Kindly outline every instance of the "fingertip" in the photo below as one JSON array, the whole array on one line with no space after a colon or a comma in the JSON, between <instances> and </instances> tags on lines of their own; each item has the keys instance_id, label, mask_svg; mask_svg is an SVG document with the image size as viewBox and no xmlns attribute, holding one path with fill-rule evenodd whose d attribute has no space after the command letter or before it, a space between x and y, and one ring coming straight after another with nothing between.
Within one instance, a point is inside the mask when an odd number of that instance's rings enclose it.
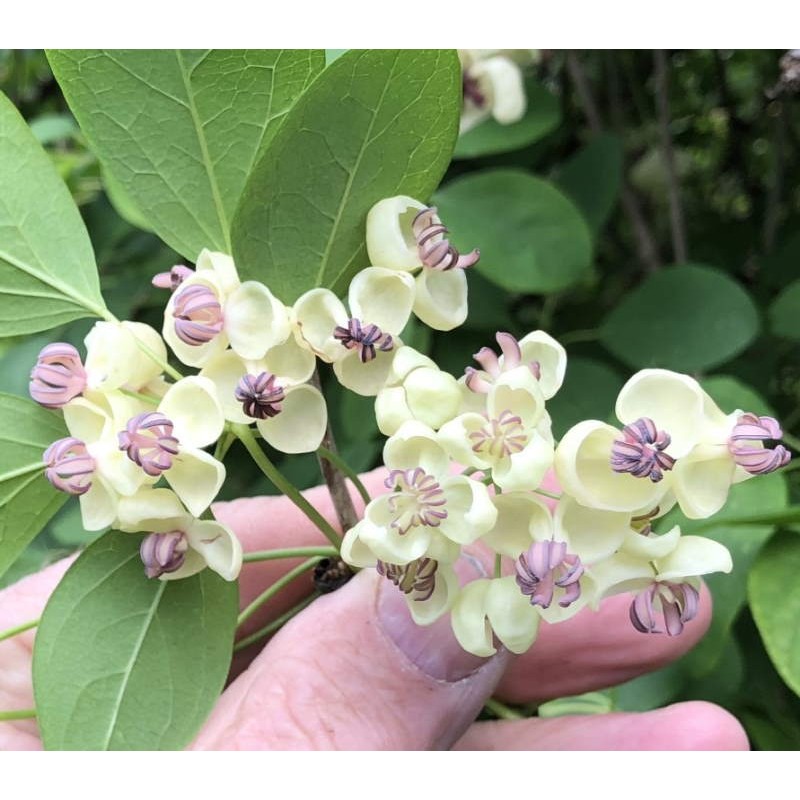
<instances>
[{"instance_id":1,"label":"fingertip","mask_svg":"<svg viewBox=\"0 0 800 800\"><path fill-rule=\"evenodd\" d=\"M736 717L721 707L706 701L687 701L674 704L651 713L659 717L658 724L667 726L668 730L675 732L674 749L689 750L703 750L738 751L750 749L748 737L742 725Z\"/></svg>"}]
</instances>

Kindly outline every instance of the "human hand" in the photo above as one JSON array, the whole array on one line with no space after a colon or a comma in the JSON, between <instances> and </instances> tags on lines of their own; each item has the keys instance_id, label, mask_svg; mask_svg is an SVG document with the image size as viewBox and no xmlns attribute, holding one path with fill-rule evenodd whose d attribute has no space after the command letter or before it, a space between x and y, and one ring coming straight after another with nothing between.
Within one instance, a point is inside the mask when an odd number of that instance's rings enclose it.
<instances>
[{"instance_id":1,"label":"human hand","mask_svg":"<svg viewBox=\"0 0 800 800\"><path fill-rule=\"evenodd\" d=\"M318 599L281 629L265 646L255 645L235 658L233 674L238 676L230 683L192 746L196 749L544 749L747 749L747 738L736 719L716 705L691 701L650 712L506 721L473 722L489 696L513 703L533 703L607 687L656 669L679 657L701 638L710 621L711 601L706 588L698 615L679 638L639 634L628 622L626 595L607 599L599 612L583 611L567 622L541 628L538 640L526 654L515 657L502 650L488 660L465 653L453 638L447 618L421 629L410 620L405 601L393 585L366 569L337 591ZM215 514L238 534L246 551L327 543L285 497L248 498L215 506ZM37 617L72 560L67 559L0 592L0 631ZM31 658L35 629L0 643L0 710L32 707ZM299 559L246 564L240 578L243 607L298 563ZM247 622L243 634L256 630L298 602L310 589L307 575L293 582ZM0 750L41 748L34 719L0 723ZM325 486L315 488L306 495L331 522L336 518ZM458 566L466 581L480 576L484 568L480 549ZM382 490L384 469L367 474L364 483L375 495Z\"/></svg>"}]
</instances>

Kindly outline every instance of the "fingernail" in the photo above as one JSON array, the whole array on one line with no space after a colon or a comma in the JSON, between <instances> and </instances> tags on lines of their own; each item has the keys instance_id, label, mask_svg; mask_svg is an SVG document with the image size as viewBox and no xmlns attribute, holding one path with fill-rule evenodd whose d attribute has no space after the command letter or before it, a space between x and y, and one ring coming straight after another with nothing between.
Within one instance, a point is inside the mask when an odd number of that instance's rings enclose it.
<instances>
[{"instance_id":1,"label":"fingernail","mask_svg":"<svg viewBox=\"0 0 800 800\"><path fill-rule=\"evenodd\" d=\"M381 580L378 588L377 609L378 617L386 635L406 658L420 670L434 679L453 682L472 674L491 659L476 656L464 650L453 635L448 613L430 626L420 626L416 624L410 614L404 594L387 580ZM486 577L485 569L477 558L469 555L463 555L454 566L461 585L480 577Z\"/></svg>"}]
</instances>

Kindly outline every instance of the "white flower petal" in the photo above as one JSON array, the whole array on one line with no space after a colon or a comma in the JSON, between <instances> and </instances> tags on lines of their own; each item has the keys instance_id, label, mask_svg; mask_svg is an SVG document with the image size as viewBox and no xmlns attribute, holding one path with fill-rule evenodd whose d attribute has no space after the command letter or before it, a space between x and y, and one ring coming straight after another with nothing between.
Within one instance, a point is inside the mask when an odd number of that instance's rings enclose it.
<instances>
[{"instance_id":1,"label":"white flower petal","mask_svg":"<svg viewBox=\"0 0 800 800\"><path fill-rule=\"evenodd\" d=\"M583 564L590 564L612 555L620 546L628 535L641 536L632 532L630 525L631 515L627 512L604 511L585 507L569 496L564 495L559 502L554 515L556 528L558 533L556 538L567 542L569 552L579 555Z\"/></svg>"},{"instance_id":2,"label":"white flower petal","mask_svg":"<svg viewBox=\"0 0 800 800\"><path fill-rule=\"evenodd\" d=\"M390 527L395 515L389 506L390 495L384 495L372 501L365 510L365 518L371 524L362 526L359 532L360 541L373 552L378 559L393 564L403 565L427 555L433 529L426 526L416 526L401 535L396 528Z\"/></svg>"},{"instance_id":3,"label":"white flower petal","mask_svg":"<svg viewBox=\"0 0 800 800\"><path fill-rule=\"evenodd\" d=\"M461 400L461 392L455 377L437 368L420 367L408 375L403 384L408 408L414 418L435 429L439 428L446 422L454 418L458 413Z\"/></svg>"},{"instance_id":4,"label":"white flower petal","mask_svg":"<svg viewBox=\"0 0 800 800\"><path fill-rule=\"evenodd\" d=\"M655 573L648 560L623 551L621 551L591 566L590 572L594 588L593 602L596 608L600 600L605 597L626 592L634 592L639 591L652 584L655 579Z\"/></svg>"},{"instance_id":5,"label":"white flower petal","mask_svg":"<svg viewBox=\"0 0 800 800\"><path fill-rule=\"evenodd\" d=\"M383 460L388 469L412 470L420 466L427 474L439 478L448 475L449 458L436 433L420 422L410 421L403 424L396 434L386 441L383 452Z\"/></svg>"},{"instance_id":6,"label":"white flower petal","mask_svg":"<svg viewBox=\"0 0 800 800\"><path fill-rule=\"evenodd\" d=\"M551 537L553 530L553 523L547 507L529 493L513 492L498 495L493 498L493 503L498 513L495 524L482 538L483 542L496 552L515 559L529 548L535 540L545 540Z\"/></svg>"},{"instance_id":7,"label":"white flower petal","mask_svg":"<svg viewBox=\"0 0 800 800\"><path fill-rule=\"evenodd\" d=\"M366 233L367 251L371 265L397 270L412 270L422 265L412 227L413 221L417 214L427 207L412 198L405 196L398 196L382 200L374 205L367 216Z\"/></svg>"},{"instance_id":8,"label":"white flower petal","mask_svg":"<svg viewBox=\"0 0 800 800\"><path fill-rule=\"evenodd\" d=\"M349 316L342 302L330 290L319 288L306 292L294 304L293 315L303 338L317 355L328 363L333 362L343 357L348 351L333 336L336 326L347 326Z\"/></svg>"},{"instance_id":9,"label":"white flower petal","mask_svg":"<svg viewBox=\"0 0 800 800\"><path fill-rule=\"evenodd\" d=\"M173 461L172 467L164 472L164 476L187 509L195 517L200 517L217 495L225 479L225 466L201 449L183 448Z\"/></svg>"},{"instance_id":10,"label":"white flower petal","mask_svg":"<svg viewBox=\"0 0 800 800\"><path fill-rule=\"evenodd\" d=\"M540 366L540 375L539 384L545 400L549 399L557 393L563 383L567 362L567 353L563 346L544 331L539 330L530 333L519 341L522 363L528 365L536 361Z\"/></svg>"},{"instance_id":11,"label":"white flower petal","mask_svg":"<svg viewBox=\"0 0 800 800\"><path fill-rule=\"evenodd\" d=\"M159 411L168 417L174 426L174 434L178 439L181 447L194 448L204 447L216 441L222 433L225 423L225 418L214 383L206 377L191 376L182 379L172 385L159 405Z\"/></svg>"},{"instance_id":12,"label":"white flower petal","mask_svg":"<svg viewBox=\"0 0 800 800\"><path fill-rule=\"evenodd\" d=\"M510 411L516 416L520 417L523 426L527 429L536 427L543 417L545 410L545 401L539 383L527 366L521 366L502 374L491 388L487 398L487 412L491 418L497 418L505 411Z\"/></svg>"},{"instance_id":13,"label":"white flower petal","mask_svg":"<svg viewBox=\"0 0 800 800\"><path fill-rule=\"evenodd\" d=\"M344 354L341 358L333 363L333 369L340 383L345 387L362 396L376 396L381 389L385 386L392 366L395 350L385 351L377 350L375 358L363 364L357 350L349 350L338 344Z\"/></svg>"},{"instance_id":14,"label":"white flower petal","mask_svg":"<svg viewBox=\"0 0 800 800\"><path fill-rule=\"evenodd\" d=\"M224 308L225 330L233 349L243 358L255 360L262 358L267 350L286 341L291 331L288 311L263 284L255 281L245 281L228 298Z\"/></svg>"},{"instance_id":15,"label":"white flower petal","mask_svg":"<svg viewBox=\"0 0 800 800\"><path fill-rule=\"evenodd\" d=\"M378 267L370 267L357 273L350 284L348 296L349 306L353 317L359 319L363 325L373 324L378 326L384 334L397 335L403 330L409 318L414 300L415 286L413 278L404 272Z\"/></svg>"},{"instance_id":16,"label":"white flower petal","mask_svg":"<svg viewBox=\"0 0 800 800\"><path fill-rule=\"evenodd\" d=\"M493 634L492 627L486 616L486 603L491 581L487 579L480 579L471 582L462 588L454 604L451 614L451 623L454 635L458 641L465 650L478 656L488 657L497 652L493 642Z\"/></svg>"},{"instance_id":17,"label":"white flower petal","mask_svg":"<svg viewBox=\"0 0 800 800\"><path fill-rule=\"evenodd\" d=\"M412 312L424 323L435 330L449 331L463 324L468 314L468 288L467 279L463 269L455 268L448 270L424 268L415 279L416 291Z\"/></svg>"},{"instance_id":18,"label":"white flower petal","mask_svg":"<svg viewBox=\"0 0 800 800\"><path fill-rule=\"evenodd\" d=\"M473 448L474 442L469 438L470 434L480 432L488 424L485 417L477 413L467 413L459 416L443 425L438 433L441 441L452 459L460 465L472 467L482 470L493 468L495 460L490 453L476 452Z\"/></svg>"},{"instance_id":19,"label":"white flower petal","mask_svg":"<svg viewBox=\"0 0 800 800\"><path fill-rule=\"evenodd\" d=\"M190 547L201 555L207 566L227 581L236 580L241 569L243 553L240 542L228 527L215 521L207 520L194 520L187 527L185 531Z\"/></svg>"},{"instance_id":20,"label":"white flower petal","mask_svg":"<svg viewBox=\"0 0 800 800\"><path fill-rule=\"evenodd\" d=\"M64 422L71 436L76 438L87 444L99 441L103 438L115 436L113 422L108 412L99 405L86 398L77 397L63 407Z\"/></svg>"},{"instance_id":21,"label":"white flower petal","mask_svg":"<svg viewBox=\"0 0 800 800\"><path fill-rule=\"evenodd\" d=\"M730 487L734 481L736 465L725 445L698 445L687 455L677 461L673 470L672 485L682 511L689 519L704 519L718 512L726 503Z\"/></svg>"},{"instance_id":22,"label":"white flower petal","mask_svg":"<svg viewBox=\"0 0 800 800\"><path fill-rule=\"evenodd\" d=\"M96 531L105 529L114 523L117 513L118 498L111 488L107 486L103 479L94 475L90 489L79 496L83 528L87 531Z\"/></svg>"},{"instance_id":23,"label":"white flower petal","mask_svg":"<svg viewBox=\"0 0 800 800\"><path fill-rule=\"evenodd\" d=\"M319 390L308 384L287 388L281 411L274 417L257 420L256 424L264 439L273 447L282 452L291 454L313 452L320 446L327 426L327 410L325 400Z\"/></svg>"},{"instance_id":24,"label":"white flower petal","mask_svg":"<svg viewBox=\"0 0 800 800\"><path fill-rule=\"evenodd\" d=\"M527 102L521 69L514 62L503 56L496 56L476 63L470 67L469 74L478 81L479 90L486 98L493 117L502 125L511 124L520 120L525 114Z\"/></svg>"},{"instance_id":25,"label":"white flower petal","mask_svg":"<svg viewBox=\"0 0 800 800\"><path fill-rule=\"evenodd\" d=\"M200 377L210 380L214 385L217 398L226 420L236 423L245 424L253 423L253 419L244 414L241 403L237 401L234 393L240 379L249 372L247 365L233 350L227 350L211 358L200 373Z\"/></svg>"},{"instance_id":26,"label":"white flower petal","mask_svg":"<svg viewBox=\"0 0 800 800\"><path fill-rule=\"evenodd\" d=\"M678 581L687 578L718 572L729 573L734 566L729 552L725 546L711 539L698 536L682 536L674 550L668 555L657 562L659 572L658 579L665 581L673 580Z\"/></svg>"},{"instance_id":27,"label":"white flower petal","mask_svg":"<svg viewBox=\"0 0 800 800\"><path fill-rule=\"evenodd\" d=\"M375 414L378 427L381 433L385 436L390 437L396 433L403 423L414 419L406 400L406 393L402 386L382 388L378 393L375 400Z\"/></svg>"},{"instance_id":28,"label":"white flower petal","mask_svg":"<svg viewBox=\"0 0 800 800\"><path fill-rule=\"evenodd\" d=\"M190 577L202 571L207 566L204 558L200 553L192 549L188 549L185 554L184 562L178 569L170 573L164 573L159 576L159 580L166 581L172 581L179 580Z\"/></svg>"},{"instance_id":29,"label":"white flower petal","mask_svg":"<svg viewBox=\"0 0 800 800\"><path fill-rule=\"evenodd\" d=\"M407 594L406 599L412 617L417 625L425 626L430 625L450 610L459 592L459 586L457 578L451 566L439 564L436 574L435 587L432 595L426 600L419 600L414 592Z\"/></svg>"},{"instance_id":30,"label":"white flower petal","mask_svg":"<svg viewBox=\"0 0 800 800\"><path fill-rule=\"evenodd\" d=\"M387 385L392 386L400 385L412 371L422 367L433 368L438 368L433 360L407 345L403 345L396 348L395 357L392 364L392 368L387 379Z\"/></svg>"},{"instance_id":31,"label":"white flower petal","mask_svg":"<svg viewBox=\"0 0 800 800\"><path fill-rule=\"evenodd\" d=\"M529 599L520 592L514 577L509 576L491 581L486 598L486 613L494 632L506 648L513 653L519 654L528 650L536 638L541 617L540 612L530 604Z\"/></svg>"},{"instance_id":32,"label":"white flower petal","mask_svg":"<svg viewBox=\"0 0 800 800\"><path fill-rule=\"evenodd\" d=\"M221 287L224 297L226 297L238 288L240 282L233 259L228 254L203 249L199 255L196 264L197 274L207 273L202 277L209 279L209 272L213 277L215 282Z\"/></svg>"},{"instance_id":33,"label":"white flower petal","mask_svg":"<svg viewBox=\"0 0 800 800\"><path fill-rule=\"evenodd\" d=\"M675 550L681 537L681 532L679 526L675 526L668 532L660 535L652 534L646 536L632 530L629 530L621 546L621 551L629 555L647 562L662 559Z\"/></svg>"},{"instance_id":34,"label":"white flower petal","mask_svg":"<svg viewBox=\"0 0 800 800\"><path fill-rule=\"evenodd\" d=\"M182 523L189 516L175 493L167 488L147 488L139 490L135 495L120 498L118 509L118 526L120 530L128 532L146 531L151 532L164 532L181 528Z\"/></svg>"},{"instance_id":35,"label":"white flower petal","mask_svg":"<svg viewBox=\"0 0 800 800\"><path fill-rule=\"evenodd\" d=\"M259 363L263 371L267 371L278 377L281 386L303 384L310 379L316 366L316 358L313 351L304 342L297 328L284 342L269 349Z\"/></svg>"},{"instance_id":36,"label":"white flower petal","mask_svg":"<svg viewBox=\"0 0 800 800\"><path fill-rule=\"evenodd\" d=\"M464 476L455 476L441 481L441 486L446 498L447 518L442 520L438 529L440 533L458 544L464 545L472 543L492 529L497 519L497 512L487 488L483 483Z\"/></svg>"},{"instance_id":37,"label":"white flower petal","mask_svg":"<svg viewBox=\"0 0 800 800\"><path fill-rule=\"evenodd\" d=\"M505 491L520 491L531 490L540 485L546 472L550 469L553 463L554 452L552 443L534 432L531 439L521 452L514 453L496 463L492 475L494 481Z\"/></svg>"},{"instance_id":38,"label":"white flower petal","mask_svg":"<svg viewBox=\"0 0 800 800\"><path fill-rule=\"evenodd\" d=\"M129 458L127 454L119 449L118 443L115 439L109 438L91 445L87 448L90 455L95 459L96 471L105 481L110 488L120 495L129 496L135 493L144 485L155 483L157 479L147 475L141 467Z\"/></svg>"},{"instance_id":39,"label":"white flower petal","mask_svg":"<svg viewBox=\"0 0 800 800\"><path fill-rule=\"evenodd\" d=\"M136 343L140 342L163 364L167 358L166 347L162 338L154 329L143 323L126 321L119 323L101 321L96 323L84 340L87 352L85 362L87 377L87 387L91 390L107 391L124 386L136 391L162 373L162 367Z\"/></svg>"},{"instance_id":40,"label":"white flower petal","mask_svg":"<svg viewBox=\"0 0 800 800\"><path fill-rule=\"evenodd\" d=\"M377 557L361 539L361 532L367 527L374 527L372 522L365 518L360 521L346 533L342 542L340 553L342 558L347 564L360 568L367 568L376 566ZM372 538L373 540L380 534L375 530Z\"/></svg>"}]
</instances>

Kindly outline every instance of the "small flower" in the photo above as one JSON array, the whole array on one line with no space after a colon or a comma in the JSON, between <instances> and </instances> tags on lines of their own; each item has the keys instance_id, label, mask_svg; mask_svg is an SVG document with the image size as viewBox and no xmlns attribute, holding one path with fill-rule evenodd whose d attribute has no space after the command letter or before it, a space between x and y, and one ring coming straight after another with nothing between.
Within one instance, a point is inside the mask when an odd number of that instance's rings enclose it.
<instances>
[{"instance_id":1,"label":"small flower","mask_svg":"<svg viewBox=\"0 0 800 800\"><path fill-rule=\"evenodd\" d=\"M689 583L660 582L656 581L647 588L639 592L631 604L629 613L631 622L636 630L643 633L667 633L670 637L681 634L685 624L695 618L699 607L699 591ZM661 612L664 624L663 629L658 625L657 612Z\"/></svg>"},{"instance_id":2,"label":"small flower","mask_svg":"<svg viewBox=\"0 0 800 800\"><path fill-rule=\"evenodd\" d=\"M141 542L140 553L147 577L165 580L177 580L196 574L207 566L226 580L233 581L238 577L242 563L242 546L228 527L214 520L200 520L187 513L176 494L168 489L145 488L132 496L120 498L118 524L120 530L128 532L150 531Z\"/></svg>"},{"instance_id":3,"label":"small flower","mask_svg":"<svg viewBox=\"0 0 800 800\"><path fill-rule=\"evenodd\" d=\"M459 590L458 581L451 565L441 564L433 559L424 557L404 565L400 565L377 561L375 566L378 573L392 583L405 595L408 607L415 622L419 625L428 625L433 623L450 609Z\"/></svg>"},{"instance_id":4,"label":"small flower","mask_svg":"<svg viewBox=\"0 0 800 800\"><path fill-rule=\"evenodd\" d=\"M85 443L74 437L68 437L56 441L45 450L43 460L46 466L45 477L56 489L69 494L79 496L90 490L95 469L95 460L88 452Z\"/></svg>"},{"instance_id":5,"label":"small flower","mask_svg":"<svg viewBox=\"0 0 800 800\"><path fill-rule=\"evenodd\" d=\"M214 290L208 286L196 284L181 287L175 296L173 311L175 333L181 341L190 346L198 346L209 343L213 339L223 330L224 319L220 302Z\"/></svg>"},{"instance_id":6,"label":"small flower","mask_svg":"<svg viewBox=\"0 0 800 800\"><path fill-rule=\"evenodd\" d=\"M534 542L519 558L516 565L516 580L521 592L530 598L530 603L548 609L553 601L556 588L561 589L558 605L566 608L579 599L581 593L580 580L584 570L579 556L567 552L566 542L552 541Z\"/></svg>"},{"instance_id":7,"label":"small flower","mask_svg":"<svg viewBox=\"0 0 800 800\"><path fill-rule=\"evenodd\" d=\"M629 473L636 477L648 477L652 482L656 483L662 480L664 471L672 470L676 460L663 451L671 444L671 437L666 432L657 430L654 422L648 418L640 418L631 424L623 427L622 438L614 441L611 456L611 466L614 471L620 473Z\"/></svg>"},{"instance_id":8,"label":"small flower","mask_svg":"<svg viewBox=\"0 0 800 800\"><path fill-rule=\"evenodd\" d=\"M60 408L83 392L86 386L86 373L77 349L66 343L52 343L42 349L32 372L29 388L31 398L46 408Z\"/></svg>"}]
</instances>

